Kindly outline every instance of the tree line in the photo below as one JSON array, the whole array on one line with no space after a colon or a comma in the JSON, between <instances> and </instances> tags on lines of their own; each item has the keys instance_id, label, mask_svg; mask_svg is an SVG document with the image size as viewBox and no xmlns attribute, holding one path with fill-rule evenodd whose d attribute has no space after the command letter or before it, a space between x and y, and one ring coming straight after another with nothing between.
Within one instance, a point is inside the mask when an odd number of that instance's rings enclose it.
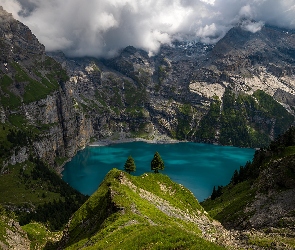
<instances>
[{"instance_id":1,"label":"tree line","mask_svg":"<svg viewBox=\"0 0 295 250\"><path fill-rule=\"evenodd\" d=\"M230 184L232 185L236 185L247 180L253 181L260 175L261 167L275 157L276 158L282 157L288 152L286 148L295 146L295 127L291 126L284 134L280 135L266 147L261 148L255 152L254 156L252 161L247 161L245 166L240 166L239 170L235 170L231 179ZM212 201L222 195L222 186L218 186L218 188L214 187L211 196ZM292 153L295 149L291 148Z\"/></svg>"}]
</instances>

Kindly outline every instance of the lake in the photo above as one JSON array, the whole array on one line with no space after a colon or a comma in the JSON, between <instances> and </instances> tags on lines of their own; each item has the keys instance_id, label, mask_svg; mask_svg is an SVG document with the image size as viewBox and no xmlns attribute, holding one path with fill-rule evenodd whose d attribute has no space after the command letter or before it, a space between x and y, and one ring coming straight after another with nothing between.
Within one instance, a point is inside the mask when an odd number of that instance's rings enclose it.
<instances>
[{"instance_id":1,"label":"lake","mask_svg":"<svg viewBox=\"0 0 295 250\"><path fill-rule=\"evenodd\" d=\"M124 165L129 155L134 158L136 166L136 172L132 174L137 176L151 171L150 164L155 152L158 151L164 161L165 169L161 172L167 175L174 181L183 185L192 191L198 200L202 201L210 196L212 192L213 186L224 185L228 184L233 174L234 170L245 164L248 160L252 160L254 155L255 149L241 148L198 143L185 142L166 144L153 144L142 142L131 142L129 143L112 144L107 146L90 146L79 152L71 161L66 164L62 173L63 180L82 193L90 195L95 192L109 170L116 168L123 170Z\"/></svg>"}]
</instances>

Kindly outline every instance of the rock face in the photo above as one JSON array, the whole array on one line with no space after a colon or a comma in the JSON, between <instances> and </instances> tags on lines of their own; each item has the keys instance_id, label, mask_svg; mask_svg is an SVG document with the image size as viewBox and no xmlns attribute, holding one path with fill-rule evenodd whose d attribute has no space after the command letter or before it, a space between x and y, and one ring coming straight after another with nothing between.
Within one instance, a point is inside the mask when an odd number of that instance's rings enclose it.
<instances>
[{"instance_id":1,"label":"rock face","mask_svg":"<svg viewBox=\"0 0 295 250\"><path fill-rule=\"evenodd\" d=\"M1 215L0 218L1 229L3 229L3 235L1 235L0 246L0 248L4 250L9 249L17 250L21 249L28 250L30 249L30 241L28 238L27 234L23 231L18 222L5 216ZM1 224L4 223L6 224Z\"/></svg>"},{"instance_id":2,"label":"rock face","mask_svg":"<svg viewBox=\"0 0 295 250\"><path fill-rule=\"evenodd\" d=\"M56 159L62 158L63 159L71 157L76 153L78 149L85 147L94 133L93 128L92 121L86 118L86 114L75 108L75 103L70 93L65 87L65 83L68 78L65 72L60 65L46 55L44 47L31 32L28 27L17 21L0 7L0 41L1 45L0 72L1 86L0 90L1 122L5 130L23 131L27 141L24 143L17 143L17 139L11 147L12 156L6 157L1 156L4 165L20 163L28 159L30 155L39 157L43 159L53 166L57 166Z\"/></svg>"},{"instance_id":3,"label":"rock face","mask_svg":"<svg viewBox=\"0 0 295 250\"><path fill-rule=\"evenodd\" d=\"M214 46L197 43L175 42L172 47L164 45L155 57L148 57L147 53L131 46L123 49L117 57L107 60L102 60L91 58L67 58L61 53L55 53L49 54L66 68L71 78L66 84L75 99L91 117L96 137L112 136L116 137L120 135L153 138L160 134L165 134L173 138L220 143L241 146L259 147L267 145L269 141L285 131L294 122L294 113L293 108L295 85L295 79L293 74L295 41L295 36L293 32L266 26L261 31L254 34L244 30L240 27L233 28L227 35ZM224 107L225 99L224 95L227 90L235 94L229 108L234 112L244 107L245 111L241 116L245 127L235 132L236 124L229 125L225 120L223 111L229 107ZM283 113L285 128L282 124L281 117L270 110L270 105L257 97L257 91L262 91L271 97L272 101L283 107L287 112ZM216 100L220 100L218 117L214 120L210 115L210 104ZM248 139L237 141L234 134L247 134ZM251 98L251 106L246 99ZM227 136L227 140L221 139Z\"/></svg>"},{"instance_id":4,"label":"rock face","mask_svg":"<svg viewBox=\"0 0 295 250\"><path fill-rule=\"evenodd\" d=\"M0 27L2 56L0 60L1 85L0 120L7 128L25 131L28 139L33 132L34 137L29 144L18 145L22 150L10 146L9 151L15 151L12 157L4 157L4 164L22 162L32 155L40 157L57 166L65 159L73 156L79 148L86 146L92 138L99 139L109 137L116 139L131 137L142 137L146 139L156 139L163 135L176 139L248 147L262 147L279 134L283 133L294 121L294 97L295 85L293 73L295 44L295 36L292 32L272 27L265 27L255 34L244 30L240 27L233 28L226 36L215 45L208 45L195 42L175 42L172 46L164 45L156 56L151 57L144 51L130 46L122 50L117 57L110 59L82 58L67 58L62 52L50 53L51 58L45 54L44 48L28 28L1 9L1 23Z\"/></svg>"}]
</instances>

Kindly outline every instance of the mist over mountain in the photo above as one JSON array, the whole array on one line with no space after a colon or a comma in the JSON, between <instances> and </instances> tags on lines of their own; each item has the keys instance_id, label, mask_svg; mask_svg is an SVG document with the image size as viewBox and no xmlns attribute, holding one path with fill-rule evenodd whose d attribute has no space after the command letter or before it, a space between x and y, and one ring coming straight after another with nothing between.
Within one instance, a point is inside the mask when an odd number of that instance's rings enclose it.
<instances>
[{"instance_id":1,"label":"mist over mountain","mask_svg":"<svg viewBox=\"0 0 295 250\"><path fill-rule=\"evenodd\" d=\"M295 0L243 0L239 1L233 0L166 0L158 1L154 0L146 1L124 0L90 0L86 2L75 0L66 0L62 1L54 0L49 1L35 0L0 0L0 4L17 19L30 27L33 32L46 47L47 51L62 50L69 56L82 56L111 57L117 54L118 50L130 45L148 51L151 55L156 53L162 44L170 44L174 40L193 40L205 43L215 43L221 39L229 29L240 23L244 29L253 32L259 31L264 24L293 29L295 25L294 19L295 9Z\"/></svg>"}]
</instances>

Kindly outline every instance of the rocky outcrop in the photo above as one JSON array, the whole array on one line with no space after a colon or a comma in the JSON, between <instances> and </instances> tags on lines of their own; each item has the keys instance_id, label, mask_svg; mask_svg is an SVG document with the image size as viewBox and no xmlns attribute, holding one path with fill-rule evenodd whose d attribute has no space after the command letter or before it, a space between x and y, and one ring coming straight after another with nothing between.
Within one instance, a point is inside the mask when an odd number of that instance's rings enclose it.
<instances>
[{"instance_id":1,"label":"rocky outcrop","mask_svg":"<svg viewBox=\"0 0 295 250\"><path fill-rule=\"evenodd\" d=\"M53 164L55 157L64 157L68 158L74 156L78 149L85 147L89 142L90 139L93 135L93 128L90 120L86 118L84 113L77 110L75 110L73 102L64 92L60 90L51 96L48 96L46 100L41 100L36 103L32 103L23 109L28 110L32 119L29 121L37 125L39 121L42 126L47 125L49 129L44 133L42 133L34 143L34 147L36 151L37 155ZM34 108L38 107L37 110Z\"/></svg>"},{"instance_id":2,"label":"rocky outcrop","mask_svg":"<svg viewBox=\"0 0 295 250\"><path fill-rule=\"evenodd\" d=\"M7 218L7 217L2 215L1 217L0 215L0 221L1 225L4 221L5 225L4 228L2 228L4 232L2 233L4 233L1 237L0 244L0 248L4 250L8 249L17 250L22 249L27 250L31 249L30 246L30 241L28 238L27 234L23 231L18 222L12 219Z\"/></svg>"}]
</instances>

